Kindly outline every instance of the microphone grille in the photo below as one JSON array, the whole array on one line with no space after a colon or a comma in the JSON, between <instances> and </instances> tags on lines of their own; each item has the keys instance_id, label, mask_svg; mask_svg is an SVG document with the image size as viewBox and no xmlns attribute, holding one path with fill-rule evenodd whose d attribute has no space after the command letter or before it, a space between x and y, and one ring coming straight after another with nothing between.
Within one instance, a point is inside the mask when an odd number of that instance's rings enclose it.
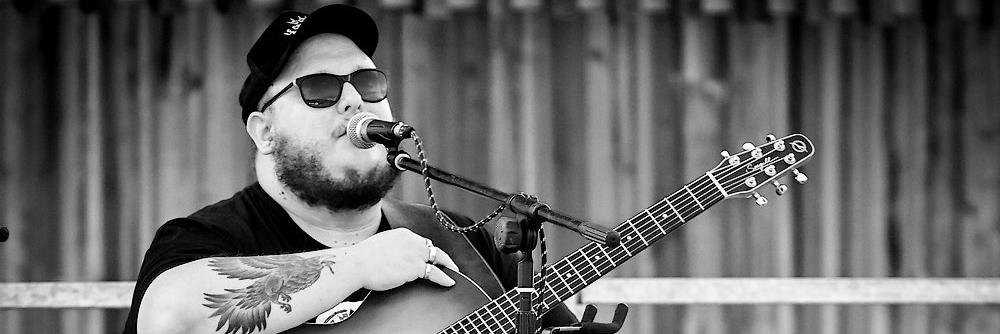
<instances>
[{"instance_id":1,"label":"microphone grille","mask_svg":"<svg viewBox=\"0 0 1000 334\"><path fill-rule=\"evenodd\" d=\"M375 115L369 112L362 112L354 115L349 121L347 131L349 137L353 145L362 149L374 148L375 144L373 141L367 139L364 135L365 128L371 119L378 119Z\"/></svg>"}]
</instances>

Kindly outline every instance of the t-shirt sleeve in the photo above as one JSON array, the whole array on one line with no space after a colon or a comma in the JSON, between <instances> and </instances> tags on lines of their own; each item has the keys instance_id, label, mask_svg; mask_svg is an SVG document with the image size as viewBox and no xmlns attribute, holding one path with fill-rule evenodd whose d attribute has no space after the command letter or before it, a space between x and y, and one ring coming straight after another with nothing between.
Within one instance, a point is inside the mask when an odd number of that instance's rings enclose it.
<instances>
[{"instance_id":1,"label":"t-shirt sleeve","mask_svg":"<svg viewBox=\"0 0 1000 334\"><path fill-rule=\"evenodd\" d=\"M180 218L169 221L158 229L150 246L146 253L138 276L124 333L135 333L137 312L143 296L150 283L162 273L174 267L200 259L218 256L234 256L236 248L230 243L231 238L223 237L224 233L217 228L186 218Z\"/></svg>"}]
</instances>

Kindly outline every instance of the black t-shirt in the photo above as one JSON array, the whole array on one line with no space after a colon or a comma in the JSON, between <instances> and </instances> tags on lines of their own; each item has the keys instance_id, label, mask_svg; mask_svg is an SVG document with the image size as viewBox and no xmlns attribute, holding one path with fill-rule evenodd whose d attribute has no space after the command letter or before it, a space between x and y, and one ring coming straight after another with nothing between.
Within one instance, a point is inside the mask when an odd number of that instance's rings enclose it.
<instances>
[{"instance_id":1,"label":"black t-shirt","mask_svg":"<svg viewBox=\"0 0 1000 334\"><path fill-rule=\"evenodd\" d=\"M176 266L204 258L216 257L274 255L313 251L329 248L310 236L294 223L286 211L265 192L259 184L255 183L240 191L230 198L204 208L187 217L170 220L158 229L141 265L129 313L123 333L128 334L136 333L138 307L147 288L158 275ZM465 235L508 290L516 285L516 264L513 257L496 251L489 234L483 229ZM565 325L576 321L576 317L561 304L543 317L543 323L547 325ZM447 212L460 225L469 225L473 222L465 216ZM384 231L390 227L384 215L378 231Z\"/></svg>"}]
</instances>

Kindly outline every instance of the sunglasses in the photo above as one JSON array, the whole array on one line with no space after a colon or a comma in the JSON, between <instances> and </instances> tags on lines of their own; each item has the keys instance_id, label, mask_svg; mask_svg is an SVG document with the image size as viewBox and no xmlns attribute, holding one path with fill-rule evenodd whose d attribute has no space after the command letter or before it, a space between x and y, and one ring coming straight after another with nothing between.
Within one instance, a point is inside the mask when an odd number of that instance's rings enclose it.
<instances>
[{"instance_id":1,"label":"sunglasses","mask_svg":"<svg viewBox=\"0 0 1000 334\"><path fill-rule=\"evenodd\" d=\"M293 86L299 86L300 95L304 103L313 108L326 108L334 105L341 97L344 83L351 83L361 96L362 100L366 102L378 102L386 98L388 82L385 73L376 69L362 69L347 75L338 75L326 73L317 73L299 77L290 83L261 107L259 111L264 111L281 96L290 91Z\"/></svg>"}]
</instances>

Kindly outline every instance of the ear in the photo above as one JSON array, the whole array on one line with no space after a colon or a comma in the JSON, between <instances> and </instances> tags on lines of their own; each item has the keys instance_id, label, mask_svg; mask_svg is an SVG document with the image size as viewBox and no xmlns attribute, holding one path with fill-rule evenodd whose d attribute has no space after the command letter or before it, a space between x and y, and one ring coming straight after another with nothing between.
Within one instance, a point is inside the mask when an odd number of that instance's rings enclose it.
<instances>
[{"instance_id":1,"label":"ear","mask_svg":"<svg viewBox=\"0 0 1000 334\"><path fill-rule=\"evenodd\" d=\"M269 117L261 112L257 111L251 113L248 117L246 125L247 134L250 136L258 150L261 154L268 155L274 151L275 141L274 143L275 136L274 127Z\"/></svg>"}]
</instances>

